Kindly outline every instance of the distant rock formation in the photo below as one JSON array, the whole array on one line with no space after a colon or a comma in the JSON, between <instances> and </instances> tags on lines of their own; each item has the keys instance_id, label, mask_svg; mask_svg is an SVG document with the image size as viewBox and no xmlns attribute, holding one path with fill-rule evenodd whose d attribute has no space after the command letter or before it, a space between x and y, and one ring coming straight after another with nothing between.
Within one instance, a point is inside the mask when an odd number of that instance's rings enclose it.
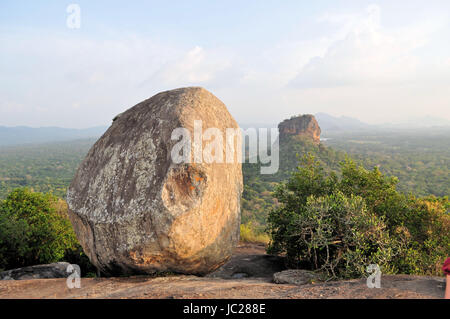
<instances>
[{"instance_id":1,"label":"distant rock formation","mask_svg":"<svg viewBox=\"0 0 450 319\"><path fill-rule=\"evenodd\" d=\"M278 125L280 142L282 142L287 138L292 136L307 137L312 139L316 144L320 144L320 136L321 130L314 116L309 114L292 117L285 120Z\"/></svg>"},{"instance_id":2,"label":"distant rock formation","mask_svg":"<svg viewBox=\"0 0 450 319\"><path fill-rule=\"evenodd\" d=\"M194 121L201 120L203 129L216 128L225 136L226 128L239 128L222 101L203 88L191 87L162 92L140 103L116 117L109 129L93 146L78 169L67 193L69 216L81 245L93 264L107 275L162 272L166 271L189 274L205 274L213 271L227 261L239 239L240 213L240 198L243 187L241 164L236 161L232 163L175 163L171 156L172 147L180 141L171 139L174 128L185 128L194 137ZM240 148L239 139L234 140L236 150Z\"/></svg>"}]
</instances>

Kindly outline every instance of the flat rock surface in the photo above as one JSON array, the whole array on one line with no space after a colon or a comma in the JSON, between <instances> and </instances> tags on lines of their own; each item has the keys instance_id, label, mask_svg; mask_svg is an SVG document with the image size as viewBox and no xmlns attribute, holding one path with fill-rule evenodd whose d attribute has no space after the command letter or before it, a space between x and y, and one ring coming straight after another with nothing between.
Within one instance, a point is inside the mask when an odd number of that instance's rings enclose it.
<instances>
[{"instance_id":1,"label":"flat rock surface","mask_svg":"<svg viewBox=\"0 0 450 319\"><path fill-rule=\"evenodd\" d=\"M269 281L265 278L253 278L225 279L221 278L189 276L183 275L179 276L159 277L148 277L142 276L117 278L81 278L81 288L68 289L66 285L66 279L43 279L12 281L0 281L0 298L145 298L183 298L187 299L220 298L281 298L285 299L338 298L386 298L390 299L409 298L443 298L445 285L444 278L438 277L410 276L405 275L387 276L382 276L381 288L367 288L365 279L312 284L299 286L286 284L276 284ZM233 256L240 256L263 254L264 247L248 245L239 245Z\"/></svg>"}]
</instances>

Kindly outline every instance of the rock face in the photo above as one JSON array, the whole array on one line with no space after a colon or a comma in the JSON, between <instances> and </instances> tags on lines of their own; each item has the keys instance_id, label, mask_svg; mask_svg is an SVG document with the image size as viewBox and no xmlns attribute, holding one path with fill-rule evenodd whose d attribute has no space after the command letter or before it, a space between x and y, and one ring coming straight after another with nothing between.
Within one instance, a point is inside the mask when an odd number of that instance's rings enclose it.
<instances>
[{"instance_id":1,"label":"rock face","mask_svg":"<svg viewBox=\"0 0 450 319\"><path fill-rule=\"evenodd\" d=\"M93 264L107 275L160 272L165 271L190 274L206 274L218 268L228 260L239 238L240 212L240 198L243 186L241 164L236 161L229 163L208 163L196 161L191 163L175 163L171 155L172 147L180 141L171 139L174 128L186 128L192 138L191 159L195 152L194 121L202 121L203 132L208 128L218 128L225 138L226 128L239 128L223 103L207 90L196 87L191 87L162 92L140 103L117 116L108 130L93 146L78 169L67 193L69 216L81 245ZM236 150L240 149L240 136L230 141ZM204 138L202 143L203 151L209 142Z\"/></svg>"},{"instance_id":2,"label":"rock face","mask_svg":"<svg viewBox=\"0 0 450 319\"><path fill-rule=\"evenodd\" d=\"M70 264L66 262L59 262L57 263L47 264L31 266L9 270L0 273L0 280L22 280L37 279L60 278L66 278L71 274L66 270Z\"/></svg>"},{"instance_id":3,"label":"rock face","mask_svg":"<svg viewBox=\"0 0 450 319\"><path fill-rule=\"evenodd\" d=\"M295 136L306 137L311 138L316 144L320 144L320 136L321 130L314 116L309 114L293 117L290 119L285 120L278 125L279 132L280 142L285 139L291 136Z\"/></svg>"}]
</instances>

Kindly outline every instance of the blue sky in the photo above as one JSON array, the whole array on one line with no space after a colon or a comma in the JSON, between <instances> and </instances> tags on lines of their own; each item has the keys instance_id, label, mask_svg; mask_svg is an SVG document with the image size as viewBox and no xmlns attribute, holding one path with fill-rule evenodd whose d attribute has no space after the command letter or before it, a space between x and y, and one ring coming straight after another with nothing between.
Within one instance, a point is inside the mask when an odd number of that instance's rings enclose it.
<instances>
[{"instance_id":1,"label":"blue sky","mask_svg":"<svg viewBox=\"0 0 450 319\"><path fill-rule=\"evenodd\" d=\"M0 125L84 127L109 124L114 115L163 90L192 85L206 87L225 102L233 116L241 123L275 123L294 114L326 112L338 116L352 116L370 123L397 122L429 116L450 120L450 1L169 1L4 1L0 2ZM75 2L81 9L80 29L68 29L66 7Z\"/></svg>"}]
</instances>

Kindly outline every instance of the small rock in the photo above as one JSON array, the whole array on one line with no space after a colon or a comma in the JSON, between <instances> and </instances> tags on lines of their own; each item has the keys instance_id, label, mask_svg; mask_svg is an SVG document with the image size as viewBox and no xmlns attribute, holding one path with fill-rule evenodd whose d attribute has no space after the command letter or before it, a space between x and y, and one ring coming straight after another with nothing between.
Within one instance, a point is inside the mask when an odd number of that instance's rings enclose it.
<instances>
[{"instance_id":1,"label":"small rock","mask_svg":"<svg viewBox=\"0 0 450 319\"><path fill-rule=\"evenodd\" d=\"M236 273L232 275L233 280L234 279L238 279L247 278L250 276L246 273Z\"/></svg>"},{"instance_id":2,"label":"small rock","mask_svg":"<svg viewBox=\"0 0 450 319\"><path fill-rule=\"evenodd\" d=\"M319 276L315 273L311 271L298 269L291 269L279 272L278 272L273 275L273 281L278 284L286 284L303 285L311 283L313 281L319 281Z\"/></svg>"},{"instance_id":3,"label":"small rock","mask_svg":"<svg viewBox=\"0 0 450 319\"><path fill-rule=\"evenodd\" d=\"M66 262L59 262L57 263L47 264L30 266L26 267L9 270L0 273L0 280L21 280L36 279L59 278L66 278L70 273L67 272L67 268L70 264Z\"/></svg>"},{"instance_id":4,"label":"small rock","mask_svg":"<svg viewBox=\"0 0 450 319\"><path fill-rule=\"evenodd\" d=\"M272 278L274 273L278 272L285 269L283 258L278 256L264 255L234 255L229 262L214 272L208 275L208 277L228 279L238 279L251 277L254 278Z\"/></svg>"}]
</instances>

